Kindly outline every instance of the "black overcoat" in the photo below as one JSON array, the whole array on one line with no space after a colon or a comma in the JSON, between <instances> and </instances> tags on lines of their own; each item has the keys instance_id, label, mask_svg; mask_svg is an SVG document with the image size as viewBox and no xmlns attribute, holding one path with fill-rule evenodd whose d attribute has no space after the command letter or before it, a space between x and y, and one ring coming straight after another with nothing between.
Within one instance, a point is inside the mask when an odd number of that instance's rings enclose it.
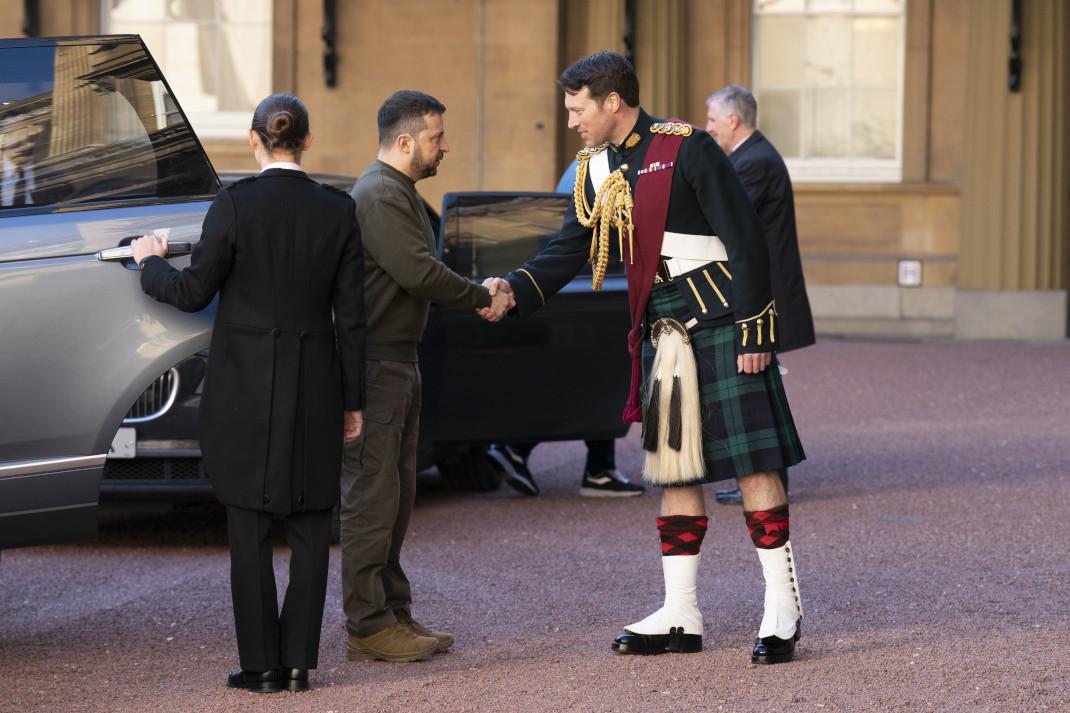
<instances>
[{"instance_id":1,"label":"black overcoat","mask_svg":"<svg viewBox=\"0 0 1070 713\"><path fill-rule=\"evenodd\" d=\"M761 221L768 248L770 264L770 282L777 309L778 339L776 350L782 352L807 346L815 342L813 319L804 280L796 227L792 184L786 167L777 149L758 131L756 131L728 156Z\"/></svg>"},{"instance_id":2,"label":"black overcoat","mask_svg":"<svg viewBox=\"0 0 1070 713\"><path fill-rule=\"evenodd\" d=\"M271 169L219 191L208 212L189 267L180 272L158 257L144 261L141 283L145 293L188 312L205 308L218 291L219 297L200 412L201 446L208 476L219 500L225 504L282 514L331 508L338 502L344 410L362 410L365 336L362 247L352 199L347 194L316 183L299 170Z\"/></svg>"}]
</instances>

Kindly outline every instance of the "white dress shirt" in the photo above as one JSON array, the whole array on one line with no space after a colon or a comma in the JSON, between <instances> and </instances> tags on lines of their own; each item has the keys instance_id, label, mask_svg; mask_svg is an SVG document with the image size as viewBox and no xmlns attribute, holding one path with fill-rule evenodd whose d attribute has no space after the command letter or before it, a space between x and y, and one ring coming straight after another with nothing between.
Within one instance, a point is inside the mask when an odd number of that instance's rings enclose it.
<instances>
[{"instance_id":1,"label":"white dress shirt","mask_svg":"<svg viewBox=\"0 0 1070 713\"><path fill-rule=\"evenodd\" d=\"M273 162L264 167L261 171L262 174L265 170L275 169L284 169L304 172L304 171L299 164L291 162Z\"/></svg>"}]
</instances>

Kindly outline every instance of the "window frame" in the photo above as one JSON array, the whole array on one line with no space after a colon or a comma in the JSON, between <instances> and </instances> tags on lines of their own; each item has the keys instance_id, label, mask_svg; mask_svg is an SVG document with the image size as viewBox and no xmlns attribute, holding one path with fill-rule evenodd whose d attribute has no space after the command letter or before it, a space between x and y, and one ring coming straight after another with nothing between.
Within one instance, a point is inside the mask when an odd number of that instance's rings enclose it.
<instances>
[{"instance_id":1,"label":"window frame","mask_svg":"<svg viewBox=\"0 0 1070 713\"><path fill-rule=\"evenodd\" d=\"M255 106L243 111L187 111L185 115L194 132L203 139L212 140L242 140L250 126ZM272 6L269 19L267 23L269 42L272 50L269 54L272 65L268 71L272 78L268 93L274 92L275 47L275 23L274 0ZM111 0L99 0L100 24L103 34L109 34L112 19L110 13ZM165 17L157 22L162 28L169 24ZM151 50L142 36L138 35L147 49ZM224 25L217 20L212 20L217 25Z\"/></svg>"},{"instance_id":2,"label":"window frame","mask_svg":"<svg viewBox=\"0 0 1070 713\"><path fill-rule=\"evenodd\" d=\"M812 89L803 77L797 86L759 85L760 65L759 19L763 17L797 17L805 20L812 17L844 17L849 19L860 17L894 18L899 21L895 133L895 157L886 159L869 157L828 158L824 157L782 156L793 182L818 183L902 183L904 168L904 153L908 13L910 9L910 1L902 0L901 11L856 11L852 2L852 10L824 9L808 9L808 0L803 0L805 9L779 12L759 11L758 0L752 0L751 5L750 49L751 72L754 93L759 99L763 90L796 90L799 97L799 113L798 138L801 147L805 141L804 122L810 103L805 94ZM853 82L844 88L848 97L848 113L852 109L856 88ZM806 38L805 31L800 39L801 56L799 61L804 63L806 54ZM849 121L847 141L851 142L853 129ZM759 107L757 128L761 129L761 107ZM853 81L853 67L849 73Z\"/></svg>"}]
</instances>

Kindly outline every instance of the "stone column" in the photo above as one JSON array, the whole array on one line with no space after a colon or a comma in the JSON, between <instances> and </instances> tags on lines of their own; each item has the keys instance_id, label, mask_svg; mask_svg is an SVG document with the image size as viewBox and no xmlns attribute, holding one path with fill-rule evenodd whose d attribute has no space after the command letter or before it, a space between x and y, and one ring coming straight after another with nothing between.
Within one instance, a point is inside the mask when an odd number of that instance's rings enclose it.
<instances>
[{"instance_id":1,"label":"stone column","mask_svg":"<svg viewBox=\"0 0 1070 713\"><path fill-rule=\"evenodd\" d=\"M652 115L666 118L687 116L686 95L686 0L637 0L636 19L636 69L640 83L642 104Z\"/></svg>"},{"instance_id":2,"label":"stone column","mask_svg":"<svg viewBox=\"0 0 1070 713\"><path fill-rule=\"evenodd\" d=\"M589 0L587 18L587 54L605 50L624 52L623 36L625 23L625 0Z\"/></svg>"},{"instance_id":3,"label":"stone column","mask_svg":"<svg viewBox=\"0 0 1070 713\"><path fill-rule=\"evenodd\" d=\"M1070 249L1070 121L1070 8L1061 0L1032 0L1022 3L1022 81L1019 93L1008 89L1008 62L1012 4L1006 0L975 0L970 6L964 166L962 181L962 221L959 288L956 297L956 335L969 338L1008 338L1061 339L1067 336L1067 295Z\"/></svg>"}]
</instances>

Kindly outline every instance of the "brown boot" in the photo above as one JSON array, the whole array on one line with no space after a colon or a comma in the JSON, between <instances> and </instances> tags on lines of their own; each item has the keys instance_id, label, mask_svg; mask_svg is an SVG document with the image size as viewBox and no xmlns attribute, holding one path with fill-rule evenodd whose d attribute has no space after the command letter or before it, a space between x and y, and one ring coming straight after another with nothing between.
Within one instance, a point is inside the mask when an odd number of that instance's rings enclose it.
<instances>
[{"instance_id":1,"label":"brown boot","mask_svg":"<svg viewBox=\"0 0 1070 713\"><path fill-rule=\"evenodd\" d=\"M419 636L400 624L395 624L372 635L365 637L357 637L349 632L347 643L347 656L348 660L365 661L378 660L396 662L404 662L417 661L433 654L439 646L438 640L432 637Z\"/></svg>"},{"instance_id":2,"label":"brown boot","mask_svg":"<svg viewBox=\"0 0 1070 713\"><path fill-rule=\"evenodd\" d=\"M421 637L433 637L438 643L437 652L444 652L450 648L454 642L454 637L450 634L445 632L433 631L413 619L410 613L406 610L395 610L395 615L399 624L407 628L413 633Z\"/></svg>"}]
</instances>

